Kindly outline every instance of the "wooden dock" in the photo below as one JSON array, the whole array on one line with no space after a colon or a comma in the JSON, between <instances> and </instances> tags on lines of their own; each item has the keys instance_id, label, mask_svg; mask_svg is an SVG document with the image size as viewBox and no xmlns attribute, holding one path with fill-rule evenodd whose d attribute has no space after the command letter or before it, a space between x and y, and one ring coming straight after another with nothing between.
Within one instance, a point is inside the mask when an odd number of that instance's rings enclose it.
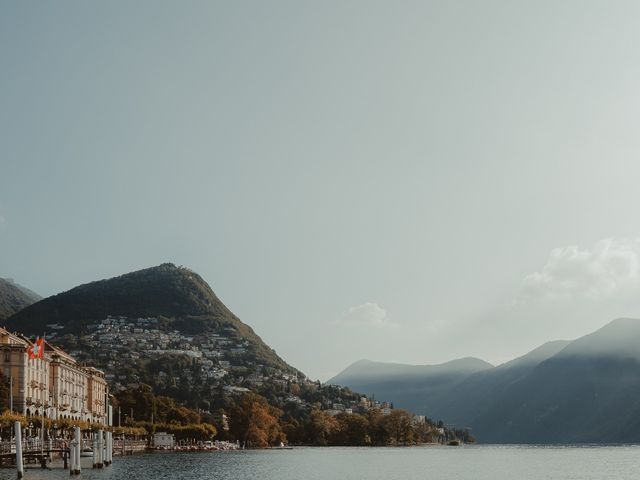
<instances>
[{"instance_id":1,"label":"wooden dock","mask_svg":"<svg viewBox=\"0 0 640 480\"><path fill-rule=\"evenodd\" d=\"M22 442L22 455L26 464L33 463L37 464L42 463L43 457L47 464L54 459L69 458L70 453L69 448L70 440L60 439L53 439L47 440L43 443L38 439L30 439ZM148 444L147 440L114 438L113 451L114 456L132 455L137 453L141 453L147 450ZM16 447L15 440L11 442L0 442L0 467L15 466L16 458ZM82 439L82 451L91 451L93 448L93 439Z\"/></svg>"}]
</instances>

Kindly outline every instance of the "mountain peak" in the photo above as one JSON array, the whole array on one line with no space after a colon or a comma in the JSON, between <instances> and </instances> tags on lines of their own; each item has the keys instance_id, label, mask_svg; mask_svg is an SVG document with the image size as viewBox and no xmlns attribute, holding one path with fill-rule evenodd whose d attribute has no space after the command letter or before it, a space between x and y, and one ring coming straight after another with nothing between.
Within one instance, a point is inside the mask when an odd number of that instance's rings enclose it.
<instances>
[{"instance_id":1,"label":"mountain peak","mask_svg":"<svg viewBox=\"0 0 640 480\"><path fill-rule=\"evenodd\" d=\"M610 322L601 328L592 333L579 338L571 343L565 348L557 356L610 356L640 359L640 320L632 318L619 318Z\"/></svg>"}]
</instances>

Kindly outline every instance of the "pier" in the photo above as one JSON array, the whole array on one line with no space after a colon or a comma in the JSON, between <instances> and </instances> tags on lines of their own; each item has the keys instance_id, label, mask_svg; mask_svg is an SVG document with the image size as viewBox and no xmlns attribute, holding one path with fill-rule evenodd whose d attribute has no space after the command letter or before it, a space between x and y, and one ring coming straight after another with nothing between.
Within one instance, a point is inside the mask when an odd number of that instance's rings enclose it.
<instances>
[{"instance_id":1,"label":"pier","mask_svg":"<svg viewBox=\"0 0 640 480\"><path fill-rule=\"evenodd\" d=\"M101 430L94 430L82 432L79 427L74 428L72 438L59 438L44 440L40 438L31 438L23 439L20 421L14 425L15 438L10 441L0 442L0 467L15 467L17 471L17 479L23 478L25 473L25 465L34 464L49 469L53 460L57 460L56 464L69 471L71 475L79 475L81 471L81 458L90 456L93 460L92 468L104 468L110 466L115 455L130 455L143 452L147 449L147 441L135 438L127 438L124 434L115 439L113 432Z\"/></svg>"}]
</instances>

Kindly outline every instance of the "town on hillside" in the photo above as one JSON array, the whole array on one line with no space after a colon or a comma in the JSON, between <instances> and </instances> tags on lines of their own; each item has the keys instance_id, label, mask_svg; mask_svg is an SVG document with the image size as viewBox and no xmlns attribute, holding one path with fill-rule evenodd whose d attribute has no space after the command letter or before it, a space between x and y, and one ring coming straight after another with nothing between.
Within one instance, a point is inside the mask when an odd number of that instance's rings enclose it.
<instances>
[{"instance_id":1,"label":"town on hillside","mask_svg":"<svg viewBox=\"0 0 640 480\"><path fill-rule=\"evenodd\" d=\"M186 335L177 330L165 331L158 329L158 318L140 318L132 319L122 316L108 316L101 321L87 325L87 332L77 344L72 340L69 354L84 361L90 361L106 371L105 377L115 391L136 387L141 383L151 383L156 391L165 391L183 384L205 386L213 396L221 390L228 394L239 394L268 387L278 389L287 394L281 397L282 402L312 407L312 402L301 398L299 386L303 384L308 388L317 389L318 383L296 373L285 372L275 367L262 365L246 357L250 347L249 342L233 340L234 327L227 327L220 332L196 335ZM393 407L392 403L363 397L341 396L339 387L335 387L337 394L321 403L322 409L331 415L342 413L362 412L372 408L377 408L387 415ZM48 324L47 339L51 341L61 340L65 344L69 344L69 337L64 335L64 326L57 324ZM144 375L149 366L154 379ZM176 363L176 358L183 360Z\"/></svg>"}]
</instances>

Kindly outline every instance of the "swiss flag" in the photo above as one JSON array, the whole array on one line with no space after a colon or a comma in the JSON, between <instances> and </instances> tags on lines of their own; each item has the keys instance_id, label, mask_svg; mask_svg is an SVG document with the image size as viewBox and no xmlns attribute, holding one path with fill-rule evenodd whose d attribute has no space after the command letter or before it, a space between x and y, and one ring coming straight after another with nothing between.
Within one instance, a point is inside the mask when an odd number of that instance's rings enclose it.
<instances>
[{"instance_id":1,"label":"swiss flag","mask_svg":"<svg viewBox=\"0 0 640 480\"><path fill-rule=\"evenodd\" d=\"M44 339L38 337L33 345L28 348L28 353L29 359L43 358L44 350Z\"/></svg>"}]
</instances>

